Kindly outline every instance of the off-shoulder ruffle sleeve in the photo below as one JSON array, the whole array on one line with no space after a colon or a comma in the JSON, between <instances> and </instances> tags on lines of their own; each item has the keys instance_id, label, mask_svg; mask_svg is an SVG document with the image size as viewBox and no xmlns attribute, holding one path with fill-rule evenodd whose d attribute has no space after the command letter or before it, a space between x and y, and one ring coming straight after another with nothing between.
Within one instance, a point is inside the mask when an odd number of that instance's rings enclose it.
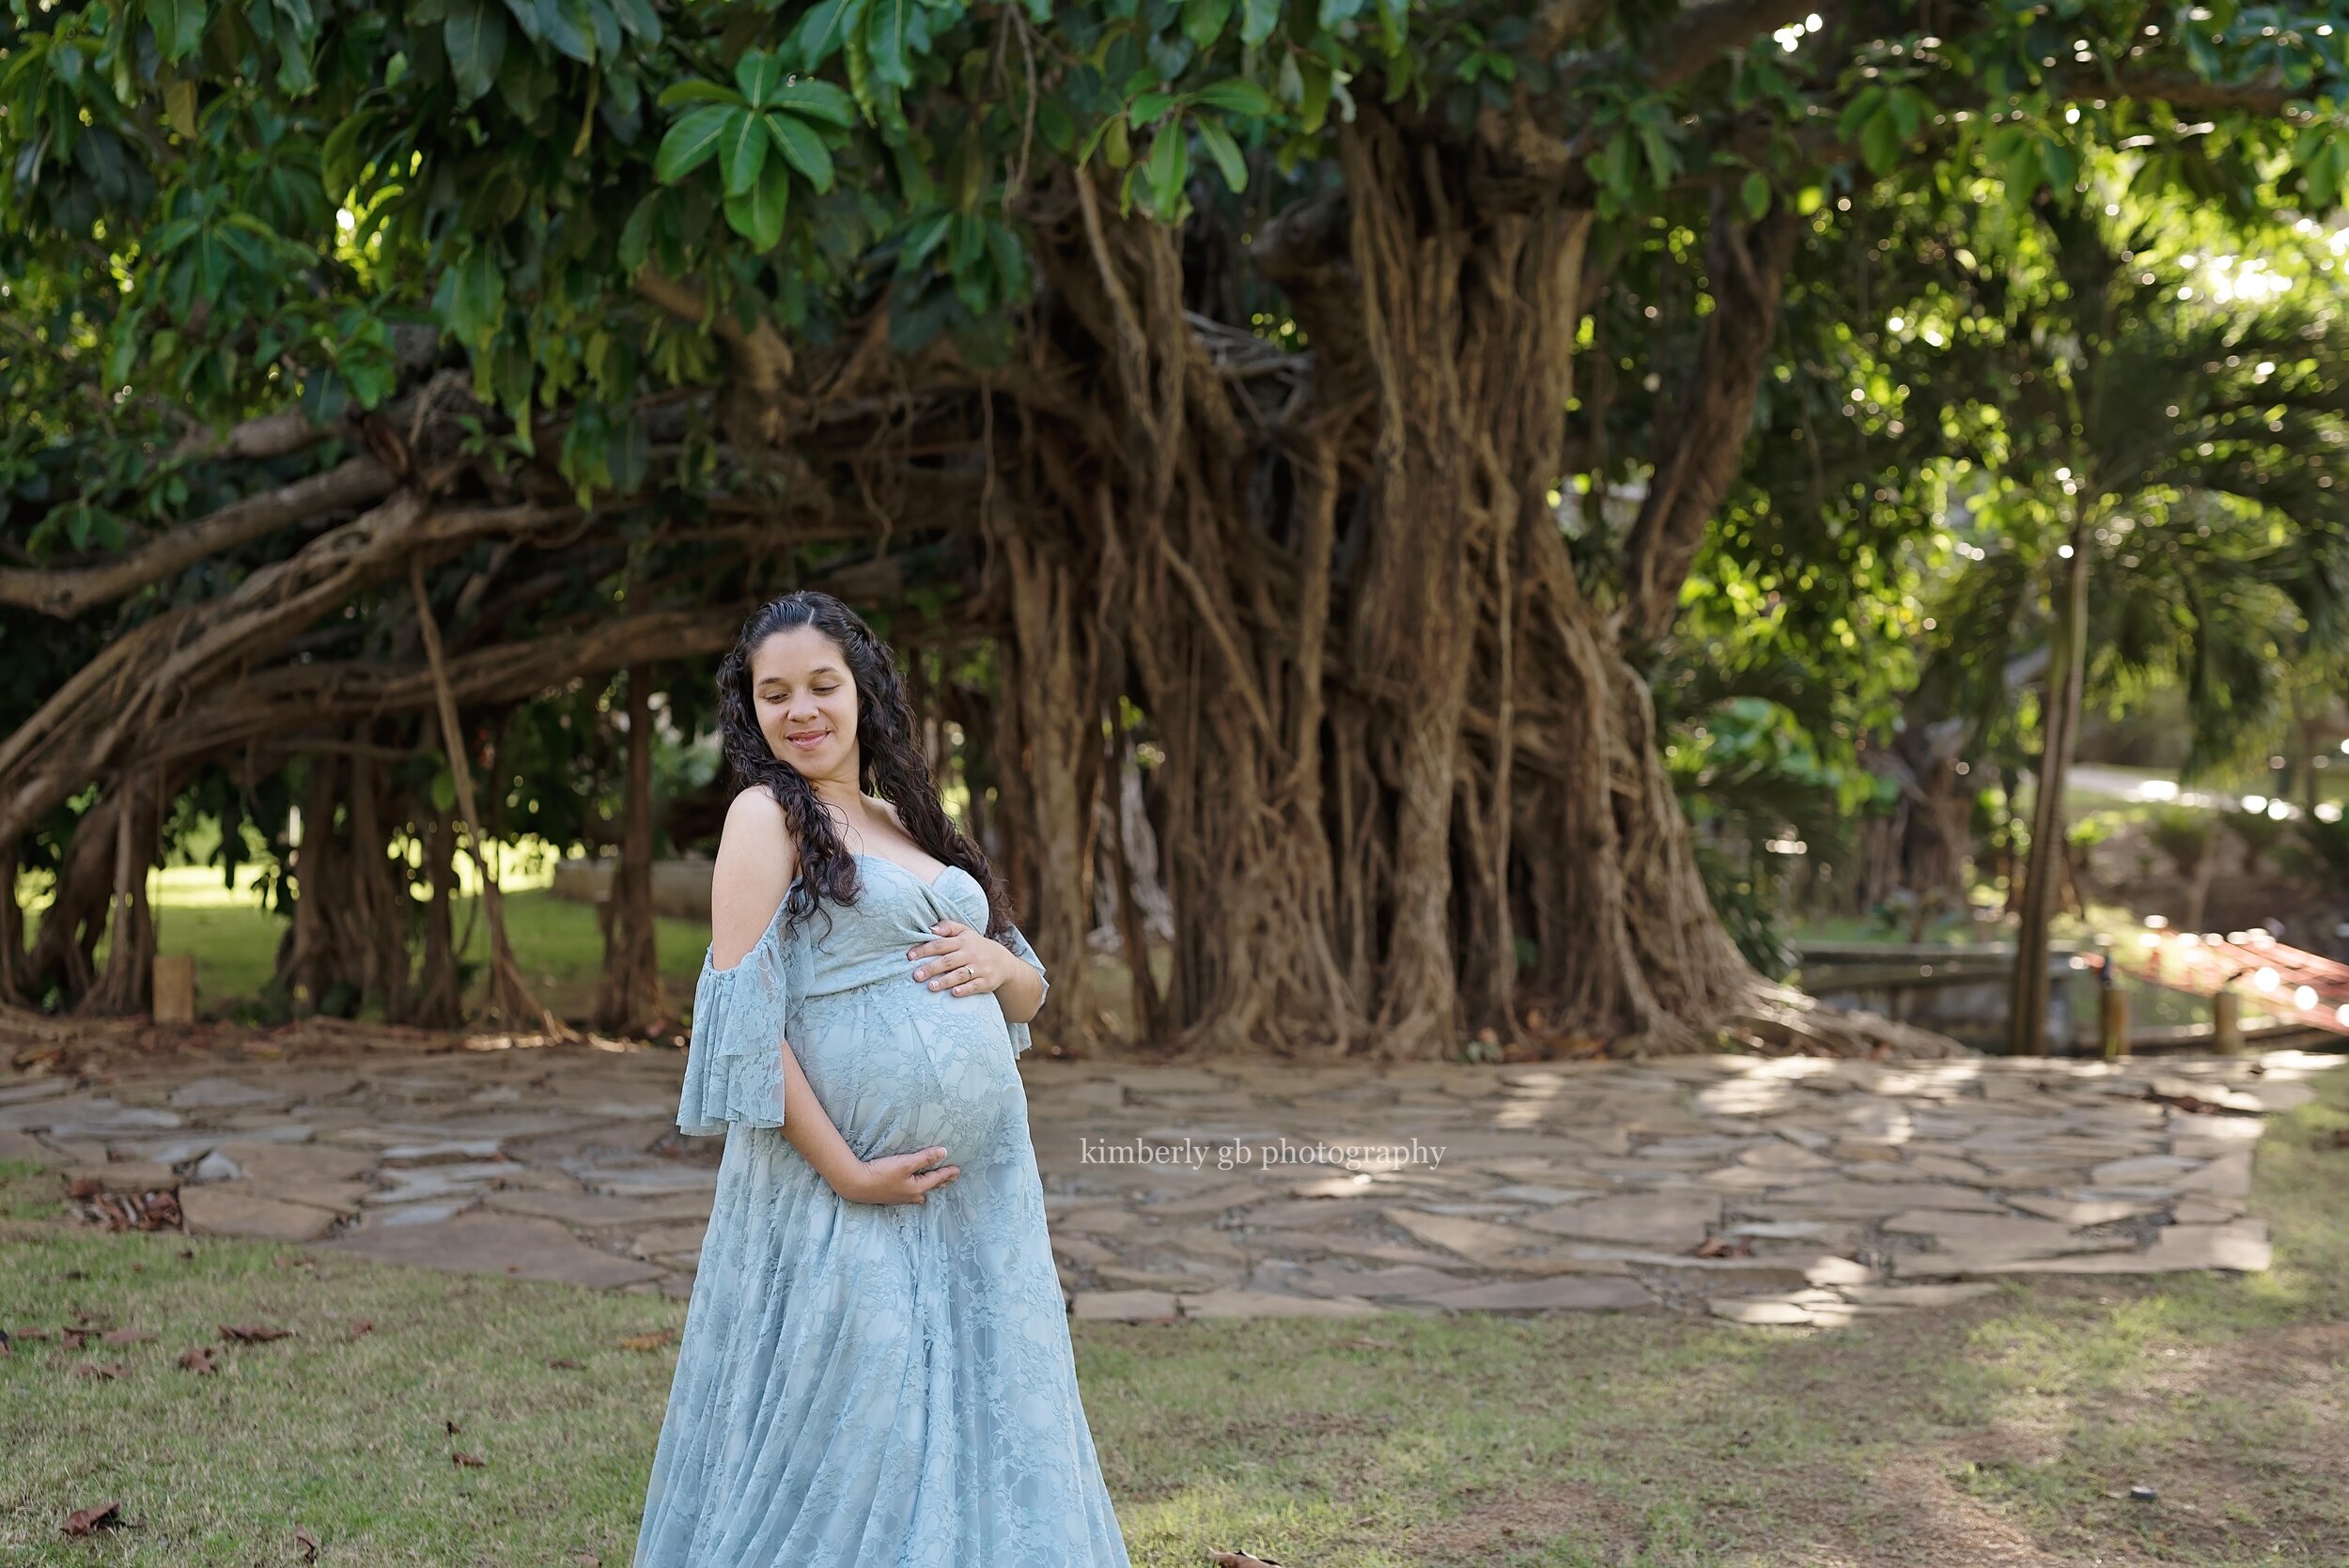
<instances>
[{"instance_id":1,"label":"off-shoulder ruffle sleeve","mask_svg":"<svg viewBox=\"0 0 2349 1568\"><path fill-rule=\"evenodd\" d=\"M1043 983L1043 995L1039 999L1039 1010L1049 994L1050 985L1044 964L1015 925L1010 931L1007 945L1012 952L1034 969ZM1015 1057L1028 1049L1033 1043L1029 1023L1013 1023L1006 1021Z\"/></svg>"},{"instance_id":2,"label":"off-shoulder ruffle sleeve","mask_svg":"<svg viewBox=\"0 0 2349 1568\"><path fill-rule=\"evenodd\" d=\"M781 1127L785 1117L785 1080L781 1055L791 998L785 944L778 932L782 909L764 936L738 963L723 970L715 968L707 953L696 987L692 1032L677 1121L680 1131L692 1137L723 1134L731 1121L760 1127Z\"/></svg>"}]
</instances>

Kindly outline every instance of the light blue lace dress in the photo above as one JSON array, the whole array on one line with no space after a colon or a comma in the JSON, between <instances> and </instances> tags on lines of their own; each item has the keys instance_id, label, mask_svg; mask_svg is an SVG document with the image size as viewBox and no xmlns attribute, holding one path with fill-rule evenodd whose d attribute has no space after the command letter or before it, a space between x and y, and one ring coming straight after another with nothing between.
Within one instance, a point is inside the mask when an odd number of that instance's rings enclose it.
<instances>
[{"instance_id":1,"label":"light blue lace dress","mask_svg":"<svg viewBox=\"0 0 2349 1568\"><path fill-rule=\"evenodd\" d=\"M986 893L967 872L950 866L930 885L892 861L863 855L856 904L826 906L787 934L781 909L743 961L699 976L678 1126L727 1138L636 1549L635 1568L1128 1568L1082 1408L1015 1055L1029 1045L1027 1025L1008 1024L993 996L955 997L914 981L907 953L947 917L985 929ZM873 1205L842 1200L785 1140L781 1040L787 1039L821 1106L861 1158L941 1146L962 1173L922 1204ZM1015 933L1012 948L1043 973L1032 949Z\"/></svg>"}]
</instances>

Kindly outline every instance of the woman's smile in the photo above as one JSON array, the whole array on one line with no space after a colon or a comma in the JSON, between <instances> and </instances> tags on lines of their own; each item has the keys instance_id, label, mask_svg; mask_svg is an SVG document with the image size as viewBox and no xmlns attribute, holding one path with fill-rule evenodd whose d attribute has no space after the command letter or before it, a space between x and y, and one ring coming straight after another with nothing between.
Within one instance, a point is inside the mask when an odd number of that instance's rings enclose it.
<instances>
[{"instance_id":1,"label":"woman's smile","mask_svg":"<svg viewBox=\"0 0 2349 1568\"><path fill-rule=\"evenodd\" d=\"M820 747L830 738L832 732L827 728L818 728L787 731L785 737L787 744L797 751L804 753L813 752Z\"/></svg>"}]
</instances>

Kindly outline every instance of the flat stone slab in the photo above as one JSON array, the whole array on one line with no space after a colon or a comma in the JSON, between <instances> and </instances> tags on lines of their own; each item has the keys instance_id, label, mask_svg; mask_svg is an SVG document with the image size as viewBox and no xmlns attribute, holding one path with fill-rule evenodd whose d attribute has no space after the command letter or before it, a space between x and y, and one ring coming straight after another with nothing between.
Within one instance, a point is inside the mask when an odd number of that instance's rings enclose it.
<instances>
[{"instance_id":1,"label":"flat stone slab","mask_svg":"<svg viewBox=\"0 0 2349 1568\"><path fill-rule=\"evenodd\" d=\"M2159 1211L2160 1203L2143 1200L2094 1199L2020 1194L2007 1198L2009 1205L2073 1228L2100 1225Z\"/></svg>"},{"instance_id":2,"label":"flat stone slab","mask_svg":"<svg viewBox=\"0 0 2349 1568\"><path fill-rule=\"evenodd\" d=\"M1361 1271L1327 1267L1305 1269L1290 1280L1296 1289L1315 1296L1368 1297L1423 1296L1431 1293L1455 1289L1467 1282L1460 1275L1417 1265L1399 1265Z\"/></svg>"},{"instance_id":3,"label":"flat stone slab","mask_svg":"<svg viewBox=\"0 0 2349 1568\"><path fill-rule=\"evenodd\" d=\"M1079 1292L1073 1298L1071 1312L1075 1319L1134 1322L1174 1320L1181 1314L1174 1293L1151 1290Z\"/></svg>"},{"instance_id":4,"label":"flat stone slab","mask_svg":"<svg viewBox=\"0 0 2349 1568\"><path fill-rule=\"evenodd\" d=\"M475 1162L495 1157L501 1153L501 1142L494 1139L471 1139L467 1140L436 1140L396 1144L382 1148L379 1157L383 1163L420 1166L437 1164Z\"/></svg>"},{"instance_id":5,"label":"flat stone slab","mask_svg":"<svg viewBox=\"0 0 2349 1568\"><path fill-rule=\"evenodd\" d=\"M708 1219L715 1194L688 1191L643 1197L618 1197L578 1190L500 1189L485 1194L486 1207L510 1213L550 1219L585 1229Z\"/></svg>"},{"instance_id":6,"label":"flat stone slab","mask_svg":"<svg viewBox=\"0 0 2349 1568\"><path fill-rule=\"evenodd\" d=\"M1774 1195L1767 1200L1768 1208L1798 1208L1812 1214L1842 1218L1875 1218L1913 1208L1932 1208L1958 1212L2002 1213L2004 1207L1996 1200L1974 1188L1934 1183L1882 1184L1843 1180L1797 1188Z\"/></svg>"},{"instance_id":7,"label":"flat stone slab","mask_svg":"<svg viewBox=\"0 0 2349 1568\"><path fill-rule=\"evenodd\" d=\"M1657 1194L1601 1198L1533 1215L1524 1221L1527 1228L1577 1238L1635 1242L1659 1250L1672 1250L1703 1242L1710 1228L1720 1222L1724 1203L1719 1196L1710 1194Z\"/></svg>"},{"instance_id":8,"label":"flat stone slab","mask_svg":"<svg viewBox=\"0 0 2349 1568\"><path fill-rule=\"evenodd\" d=\"M288 1201L246 1190L241 1182L183 1188L179 1200L185 1227L190 1234L293 1243L315 1241L331 1234L339 1220L334 1210Z\"/></svg>"},{"instance_id":9,"label":"flat stone slab","mask_svg":"<svg viewBox=\"0 0 2349 1568\"><path fill-rule=\"evenodd\" d=\"M2143 1275L2218 1269L2249 1272L2261 1272L2272 1266L2272 1250L2263 1220L2241 1219L2219 1224L2174 1224L2161 1229L2150 1249L2033 1258L1963 1252L1905 1255L1895 1265L1903 1276L2040 1274L2077 1275Z\"/></svg>"},{"instance_id":10,"label":"flat stone slab","mask_svg":"<svg viewBox=\"0 0 2349 1568\"><path fill-rule=\"evenodd\" d=\"M1509 1203L1553 1205L1581 1201L1597 1195L1594 1189L1559 1188L1538 1184L1511 1184L1490 1190L1489 1197Z\"/></svg>"},{"instance_id":11,"label":"flat stone slab","mask_svg":"<svg viewBox=\"0 0 2349 1568\"><path fill-rule=\"evenodd\" d=\"M168 1166L144 1161L111 1161L70 1165L63 1172L63 1179L69 1184L86 1183L103 1191L118 1193L141 1193L158 1190L176 1190L182 1185L180 1176Z\"/></svg>"},{"instance_id":12,"label":"flat stone slab","mask_svg":"<svg viewBox=\"0 0 2349 1568\"><path fill-rule=\"evenodd\" d=\"M1557 1277L1540 1280L1498 1282L1431 1293L1415 1299L1453 1311L1510 1314L1559 1311L1629 1311L1656 1306L1654 1299L1636 1280L1622 1278Z\"/></svg>"},{"instance_id":13,"label":"flat stone slab","mask_svg":"<svg viewBox=\"0 0 2349 1568\"><path fill-rule=\"evenodd\" d=\"M35 1103L0 1111L0 1126L11 1126L19 1130L45 1131L54 1140L101 1140L118 1134L135 1134L184 1126L184 1118L174 1112L144 1107L125 1107L106 1098L86 1101L60 1100Z\"/></svg>"},{"instance_id":14,"label":"flat stone slab","mask_svg":"<svg viewBox=\"0 0 2349 1568\"><path fill-rule=\"evenodd\" d=\"M2204 1162L2199 1158L2156 1154L2140 1156L2097 1164L2091 1172L2091 1183L2098 1188L2175 1185L2177 1179L2200 1169Z\"/></svg>"},{"instance_id":15,"label":"flat stone slab","mask_svg":"<svg viewBox=\"0 0 2349 1568\"><path fill-rule=\"evenodd\" d=\"M2252 1154L2248 1149L2214 1158L2201 1170L2185 1176L2173 1183L2177 1191L2209 1197L2248 1198L2252 1179Z\"/></svg>"},{"instance_id":16,"label":"flat stone slab","mask_svg":"<svg viewBox=\"0 0 2349 1568\"><path fill-rule=\"evenodd\" d=\"M698 1254L702 1248L708 1229L706 1221L692 1221L661 1226L638 1234L631 1242L631 1250L644 1257L654 1258L681 1253Z\"/></svg>"},{"instance_id":17,"label":"flat stone slab","mask_svg":"<svg viewBox=\"0 0 2349 1568\"><path fill-rule=\"evenodd\" d=\"M1839 1287L1840 1294L1851 1301L1873 1305L1913 1307L1942 1307L1997 1294L2000 1287L1988 1281L1942 1284L1920 1283L1856 1283Z\"/></svg>"},{"instance_id":18,"label":"flat stone slab","mask_svg":"<svg viewBox=\"0 0 2349 1568\"><path fill-rule=\"evenodd\" d=\"M467 1212L438 1223L388 1227L370 1226L320 1245L323 1250L367 1257L376 1261L467 1273L499 1275L603 1288L658 1280L669 1271L657 1265L599 1251L578 1241L566 1227L552 1220L494 1212Z\"/></svg>"},{"instance_id":19,"label":"flat stone slab","mask_svg":"<svg viewBox=\"0 0 2349 1568\"><path fill-rule=\"evenodd\" d=\"M181 1085L170 1094L167 1103L176 1108L211 1110L246 1108L260 1105L279 1105L288 1103L291 1096L288 1091L259 1087L228 1078L213 1077L194 1079Z\"/></svg>"},{"instance_id":20,"label":"flat stone slab","mask_svg":"<svg viewBox=\"0 0 2349 1568\"><path fill-rule=\"evenodd\" d=\"M1456 1253L1486 1268L1516 1273L1550 1274L1628 1274L1628 1266L1617 1261L1579 1258L1549 1249L1553 1238L1483 1219L1432 1215L1400 1208L1384 1210L1381 1217L1418 1239Z\"/></svg>"},{"instance_id":21,"label":"flat stone slab","mask_svg":"<svg viewBox=\"0 0 2349 1568\"><path fill-rule=\"evenodd\" d=\"M1886 1232L1926 1236L1947 1250L1978 1250L2020 1259L2132 1249L2129 1241L2078 1236L2071 1227L2047 1219L1931 1211L1917 1211L1895 1216L1883 1222Z\"/></svg>"},{"instance_id":22,"label":"flat stone slab","mask_svg":"<svg viewBox=\"0 0 2349 1568\"><path fill-rule=\"evenodd\" d=\"M1813 1311L1808 1304L1765 1296L1761 1298L1713 1298L1707 1301L1707 1310L1715 1316L1749 1327L1776 1326L1799 1327L1813 1324Z\"/></svg>"},{"instance_id":23,"label":"flat stone slab","mask_svg":"<svg viewBox=\"0 0 2349 1568\"><path fill-rule=\"evenodd\" d=\"M616 1197L646 1197L690 1192L704 1194L707 1201L713 1201L718 1177L715 1169L683 1166L647 1168L593 1169L574 1172L590 1190Z\"/></svg>"},{"instance_id":24,"label":"flat stone slab","mask_svg":"<svg viewBox=\"0 0 2349 1568\"><path fill-rule=\"evenodd\" d=\"M1357 1297L1307 1297L1240 1289L1222 1289L1201 1294L1177 1296L1176 1299L1185 1318L1297 1318L1346 1319L1379 1316L1381 1310L1373 1303Z\"/></svg>"},{"instance_id":25,"label":"flat stone slab","mask_svg":"<svg viewBox=\"0 0 2349 1568\"><path fill-rule=\"evenodd\" d=\"M377 1161L369 1151L323 1144L288 1143L241 1139L217 1144L216 1151L234 1162L248 1179L295 1183L350 1181L366 1174L374 1169Z\"/></svg>"}]
</instances>

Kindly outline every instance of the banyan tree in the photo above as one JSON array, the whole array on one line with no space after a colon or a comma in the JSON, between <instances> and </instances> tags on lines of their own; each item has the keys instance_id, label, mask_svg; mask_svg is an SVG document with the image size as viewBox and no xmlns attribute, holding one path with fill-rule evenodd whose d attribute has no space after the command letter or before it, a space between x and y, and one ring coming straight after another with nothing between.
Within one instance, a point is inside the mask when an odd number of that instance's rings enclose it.
<instances>
[{"instance_id":1,"label":"banyan tree","mask_svg":"<svg viewBox=\"0 0 2349 1568\"><path fill-rule=\"evenodd\" d=\"M2325 204L2349 164L2330 102L2349 15L2120 3L1100 0L660 3L656 0L151 0L15 4L0 28L0 854L54 872L58 895L30 950L11 902L0 988L14 1004L131 1008L143 996L141 867L171 812L304 809L287 954L307 994L369 998L392 1019L453 1020L452 856L514 827L511 784L633 762L584 753L590 695L618 690L641 752L653 688L681 722L707 707L708 669L761 594L826 586L884 625L1053 971L1063 1038L1098 1027L1081 957L1099 909L1140 937L1130 850L1144 808L1174 937L1166 985L1138 976L1136 1013L1156 1038L1432 1056L1474 1032L1572 1033L1636 1050L1742 1034L1930 1048L1929 1038L1815 1010L1750 969L1711 908L1661 753L1649 678L1767 398L1813 371L1781 348L1789 288L1869 307L1848 267L1869 204L1920 181L2015 203L2074 201L2097 158L2156 185L2256 179ZM489 1005L523 1025L555 1026L500 952ZM119 963L89 961L107 919Z\"/></svg>"}]
</instances>

